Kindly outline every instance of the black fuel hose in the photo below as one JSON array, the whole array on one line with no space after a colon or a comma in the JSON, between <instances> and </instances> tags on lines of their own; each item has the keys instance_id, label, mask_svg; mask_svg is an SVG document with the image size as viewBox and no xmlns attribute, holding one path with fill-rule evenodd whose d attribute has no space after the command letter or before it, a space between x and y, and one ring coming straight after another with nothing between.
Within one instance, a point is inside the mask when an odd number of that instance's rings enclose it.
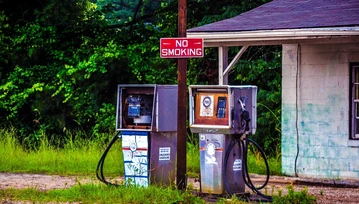
<instances>
[{"instance_id":1,"label":"black fuel hose","mask_svg":"<svg viewBox=\"0 0 359 204\"><path fill-rule=\"evenodd\" d=\"M247 186L254 192L258 195L268 200L268 201L272 201L272 197L264 194L259 191L259 190L263 188L268 184L269 180L269 176L270 172L268 163L264 152L260 146L255 142L252 140L248 138L245 139L246 143L245 143L242 141L241 140L242 145L245 149L244 154L244 169L246 169L242 172L245 174L244 179ZM248 164L247 166L248 160L248 148L249 142L255 145L260 152L263 159L265 163L266 167L266 173L267 175L265 183L260 187L258 188L255 187L250 178L250 176L248 172Z\"/></svg>"},{"instance_id":2,"label":"black fuel hose","mask_svg":"<svg viewBox=\"0 0 359 204\"><path fill-rule=\"evenodd\" d=\"M99 180L107 185L111 185L118 186L120 185L106 181L106 179L103 173L103 168L104 164L107 154L111 148L114 143L115 143L117 139L121 137L120 135L120 131L118 132L117 132L106 148L99 161L97 167L96 172L96 176Z\"/></svg>"},{"instance_id":3,"label":"black fuel hose","mask_svg":"<svg viewBox=\"0 0 359 204\"><path fill-rule=\"evenodd\" d=\"M242 172L243 179L246 185L255 193L265 199L265 200L258 199L258 201L267 201L271 202L272 201L272 197L264 194L258 190L262 189L268 184L269 180L270 172L268 163L264 152L257 143L252 140L246 137L245 142L238 139L234 140L230 145L226 152L224 160L224 181L226 190L230 195L234 195L229 187L227 176L227 167L229 156L233 148L237 145L239 146L239 154L243 154L243 158L244 168ZM247 158L248 156L247 152L248 152L248 143L252 143L260 152L265 162L266 167L267 171L266 170L267 175L266 179L262 186L256 188L252 182L249 175L248 170Z\"/></svg>"},{"instance_id":4,"label":"black fuel hose","mask_svg":"<svg viewBox=\"0 0 359 204\"><path fill-rule=\"evenodd\" d=\"M258 190L262 189L267 185L269 181L269 177L270 173L268 162L267 163L266 157L262 148L254 141L248 138L246 141L251 143L256 146L256 147L260 152L263 159L264 157L264 161L266 166L266 179L264 183L261 187L255 188ZM250 180L249 174L248 176L247 172L248 174L248 165L245 166L246 170L245 172L246 174L246 178L249 178L249 182ZM244 158L244 159L248 159L248 158L247 154ZM247 145L249 144L244 144L243 140L242 142L242 145ZM248 153L248 149L245 153L246 154ZM247 161L243 161L245 162L246 165L247 163ZM248 182L248 179L244 181L247 182Z\"/></svg>"}]
</instances>

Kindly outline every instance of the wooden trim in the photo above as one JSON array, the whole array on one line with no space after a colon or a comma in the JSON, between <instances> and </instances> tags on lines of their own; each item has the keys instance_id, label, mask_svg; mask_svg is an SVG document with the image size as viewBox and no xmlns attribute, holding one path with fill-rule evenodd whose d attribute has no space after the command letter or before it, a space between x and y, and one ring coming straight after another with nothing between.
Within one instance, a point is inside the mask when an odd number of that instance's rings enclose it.
<instances>
[{"instance_id":1,"label":"wooden trim","mask_svg":"<svg viewBox=\"0 0 359 204\"><path fill-rule=\"evenodd\" d=\"M223 47L251 45L253 46L258 45L273 45L290 44L313 43L342 43L359 42L359 27L338 27L336 28L323 28L301 29L294 29L272 30L251 31L223 32L188 32L186 37L193 38L204 38L204 47Z\"/></svg>"}]
</instances>

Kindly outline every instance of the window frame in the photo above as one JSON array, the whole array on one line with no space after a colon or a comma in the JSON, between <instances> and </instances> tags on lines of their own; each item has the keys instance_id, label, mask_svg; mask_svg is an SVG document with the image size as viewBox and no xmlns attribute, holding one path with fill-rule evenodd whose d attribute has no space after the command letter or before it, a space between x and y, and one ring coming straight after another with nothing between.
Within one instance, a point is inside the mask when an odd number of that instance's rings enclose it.
<instances>
[{"instance_id":1,"label":"window frame","mask_svg":"<svg viewBox=\"0 0 359 204\"><path fill-rule=\"evenodd\" d=\"M349 116L350 116L349 121L349 128L350 132L349 137L350 140L359 140L359 122L355 121L359 119L359 63L351 63L350 66L350 94L349 101L350 99L349 108L350 113ZM357 99L354 98L357 96ZM355 133L358 132L357 134Z\"/></svg>"}]
</instances>

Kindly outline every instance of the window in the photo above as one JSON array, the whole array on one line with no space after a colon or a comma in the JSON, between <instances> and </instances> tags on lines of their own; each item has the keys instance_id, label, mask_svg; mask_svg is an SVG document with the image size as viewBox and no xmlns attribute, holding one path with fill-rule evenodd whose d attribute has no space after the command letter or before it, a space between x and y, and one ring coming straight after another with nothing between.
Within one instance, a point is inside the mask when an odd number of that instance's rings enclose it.
<instances>
[{"instance_id":1,"label":"window","mask_svg":"<svg viewBox=\"0 0 359 204\"><path fill-rule=\"evenodd\" d=\"M351 67L351 93L351 102L350 106L351 110L351 135L351 139L359 139L359 64L352 64Z\"/></svg>"}]
</instances>

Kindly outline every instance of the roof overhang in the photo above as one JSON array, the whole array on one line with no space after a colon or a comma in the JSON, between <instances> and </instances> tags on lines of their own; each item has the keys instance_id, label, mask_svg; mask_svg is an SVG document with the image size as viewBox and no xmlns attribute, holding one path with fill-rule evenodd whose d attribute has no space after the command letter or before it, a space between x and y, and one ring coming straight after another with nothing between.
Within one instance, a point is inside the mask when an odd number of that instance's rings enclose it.
<instances>
[{"instance_id":1,"label":"roof overhang","mask_svg":"<svg viewBox=\"0 0 359 204\"><path fill-rule=\"evenodd\" d=\"M187 32L187 38L203 38L205 47L219 47L242 46L249 45L253 46L258 45L276 45L289 44L312 43L348 43L359 42L359 27L330 27L326 28L311 28L291 29L271 30L267 30L228 32Z\"/></svg>"}]
</instances>

